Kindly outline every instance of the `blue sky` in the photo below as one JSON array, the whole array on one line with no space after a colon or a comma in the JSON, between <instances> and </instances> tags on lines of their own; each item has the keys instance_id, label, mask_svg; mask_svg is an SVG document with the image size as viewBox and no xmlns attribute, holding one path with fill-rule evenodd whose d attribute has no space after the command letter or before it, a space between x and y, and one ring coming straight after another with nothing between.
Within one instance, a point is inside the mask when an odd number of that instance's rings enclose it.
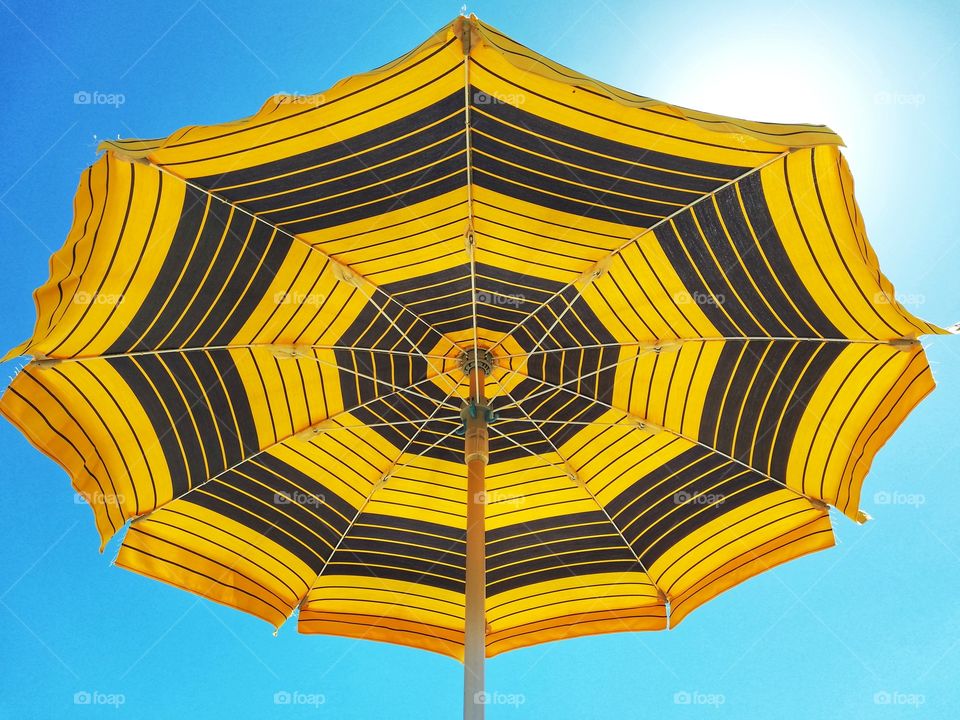
<instances>
[{"instance_id":1,"label":"blue sky","mask_svg":"<svg viewBox=\"0 0 960 720\"><path fill-rule=\"evenodd\" d=\"M488 707L488 718L748 718L774 711L778 718L954 718L960 697L960 537L956 407L960 398L960 344L950 337L926 341L939 387L880 453L865 486L863 508L876 519L861 528L836 515L837 547L758 577L711 602L670 633L624 634L571 640L513 652L488 663L488 686L500 703ZM466 9L543 54L610 83L681 105L760 120L824 122L844 136L867 228L882 265L910 310L943 326L960 320L956 278L960 262L956 121L960 114L960 6L953 2L634 2L471 1ZM65 474L4 422L0 427L0 569L0 718L106 717L453 718L460 714L462 668L448 659L405 648L335 638L298 636L292 622L276 636L260 621L110 566L115 545L100 556L90 509L76 502ZM459 12L460 3L380 0L283 4L180 0L123 7L100 2L50 4L0 0L0 132L5 142L0 177L0 246L6 270L0 289L0 347L9 348L29 335L35 315L31 292L47 278L49 256L67 235L77 179L103 137L163 136L186 124L222 122L251 114L274 92L320 92L343 76L370 69L406 52ZM74 97L86 91L114 102L77 104ZM2 367L4 385L18 364Z\"/></svg>"}]
</instances>

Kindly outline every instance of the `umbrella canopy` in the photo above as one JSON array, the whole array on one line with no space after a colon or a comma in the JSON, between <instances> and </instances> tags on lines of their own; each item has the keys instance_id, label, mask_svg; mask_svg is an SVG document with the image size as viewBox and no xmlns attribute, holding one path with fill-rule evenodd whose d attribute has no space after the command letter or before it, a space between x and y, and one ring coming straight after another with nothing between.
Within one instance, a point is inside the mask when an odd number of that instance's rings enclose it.
<instances>
[{"instance_id":1,"label":"umbrella canopy","mask_svg":"<svg viewBox=\"0 0 960 720\"><path fill-rule=\"evenodd\" d=\"M934 384L918 335L947 332L916 318L899 304L867 240L838 136L824 126L750 122L683 109L608 86L552 62L472 17L461 17L397 61L312 96L275 96L253 117L229 124L187 127L164 139L115 141L82 176L67 244L51 258L51 279L36 292L37 322L33 337L10 354L33 356L2 397L0 409L38 448L61 464L92 506L102 543L127 526L116 564L281 625L298 610L299 631L383 640L463 658L482 656L575 635L670 628L715 595L772 566L834 544L828 505L861 523L860 487L878 449Z\"/></svg>"}]
</instances>

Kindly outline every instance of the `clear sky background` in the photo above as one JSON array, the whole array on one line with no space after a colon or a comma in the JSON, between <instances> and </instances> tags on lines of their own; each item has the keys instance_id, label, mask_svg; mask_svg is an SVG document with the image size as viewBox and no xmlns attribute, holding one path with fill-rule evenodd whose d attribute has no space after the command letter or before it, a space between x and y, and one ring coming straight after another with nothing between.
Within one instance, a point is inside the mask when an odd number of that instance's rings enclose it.
<instances>
[{"instance_id":1,"label":"clear sky background","mask_svg":"<svg viewBox=\"0 0 960 720\"><path fill-rule=\"evenodd\" d=\"M960 478L959 469L960 338L926 340L938 387L877 457L863 492L863 507L875 520L861 527L834 513L838 546L753 579L699 609L675 631L575 639L508 653L488 663L488 685L502 703L488 707L488 718L754 718L955 718L960 700ZM960 228L958 119L960 115L960 3L820 0L772 2L487 1L470 2L466 10L559 62L616 85L679 105L758 120L823 122L843 135L871 241L905 305L940 326L960 320ZM298 635L292 621L275 638L266 623L109 565L117 545L100 556L91 511L76 500L64 473L3 422L0 433L0 718L217 718L454 718L460 715L462 666L441 656L372 642ZM342 77L381 65L415 46L460 11L460 1L364 0L277 3L176 0L130 4L0 1L0 254L0 346L5 350L29 336L35 318L31 291L47 279L49 255L62 244L72 219L72 198L82 169L94 161L98 138L164 136L187 124L224 122L251 114L274 92L321 92ZM114 104L75 104L75 93L122 94ZM275 705L275 693L291 693L291 705ZM4 386L18 363L1 367Z\"/></svg>"}]
</instances>

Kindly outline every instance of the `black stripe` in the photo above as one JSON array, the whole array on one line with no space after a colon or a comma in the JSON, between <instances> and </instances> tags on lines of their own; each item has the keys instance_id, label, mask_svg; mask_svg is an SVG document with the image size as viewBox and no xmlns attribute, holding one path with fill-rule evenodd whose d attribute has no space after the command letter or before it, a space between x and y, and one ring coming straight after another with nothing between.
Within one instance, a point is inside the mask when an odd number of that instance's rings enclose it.
<instances>
[{"instance_id":1,"label":"black stripe","mask_svg":"<svg viewBox=\"0 0 960 720\"><path fill-rule=\"evenodd\" d=\"M737 189L759 246L788 297L796 307L804 322L799 322L795 319L787 322L788 327L801 337L808 334L802 330L809 324L822 337L838 338L843 336L812 297L806 285L791 261L771 215L760 173L754 173L738 180ZM761 276L765 271L760 267L763 263L750 248L750 244L741 233L742 229L736 233L735 240L743 240L741 255L752 259L751 272L756 276ZM780 294L772 291L765 294L775 305L781 318L792 317L780 299ZM735 207L725 214L725 219L742 218L738 200ZM722 210L728 202L733 207L734 199L732 194L720 193L723 197Z\"/></svg>"},{"instance_id":2,"label":"black stripe","mask_svg":"<svg viewBox=\"0 0 960 720\"><path fill-rule=\"evenodd\" d=\"M471 113L471 128L476 131L472 137L474 147L497 156L523 158L522 165L536 168L548 174L578 181L578 177L590 178L589 184L628 193L634 188L636 194L685 205L739 174L743 169L684 158L638 147L574 129L524 111L516 106L492 98L490 103L474 107Z\"/></svg>"}]
</instances>

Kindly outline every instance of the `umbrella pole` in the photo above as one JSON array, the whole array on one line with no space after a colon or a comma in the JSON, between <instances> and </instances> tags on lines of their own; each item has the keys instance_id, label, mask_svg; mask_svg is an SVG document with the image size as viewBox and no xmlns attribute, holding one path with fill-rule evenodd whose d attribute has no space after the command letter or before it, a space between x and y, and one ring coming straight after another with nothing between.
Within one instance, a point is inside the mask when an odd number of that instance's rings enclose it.
<instances>
[{"instance_id":1,"label":"umbrella pole","mask_svg":"<svg viewBox=\"0 0 960 720\"><path fill-rule=\"evenodd\" d=\"M465 453L467 473L466 566L464 660L464 720L484 720L484 669L486 645L485 591L485 469L488 459L489 439L487 425L486 402L483 396L482 369L475 366L470 373L470 403L480 411L466 414Z\"/></svg>"}]
</instances>

